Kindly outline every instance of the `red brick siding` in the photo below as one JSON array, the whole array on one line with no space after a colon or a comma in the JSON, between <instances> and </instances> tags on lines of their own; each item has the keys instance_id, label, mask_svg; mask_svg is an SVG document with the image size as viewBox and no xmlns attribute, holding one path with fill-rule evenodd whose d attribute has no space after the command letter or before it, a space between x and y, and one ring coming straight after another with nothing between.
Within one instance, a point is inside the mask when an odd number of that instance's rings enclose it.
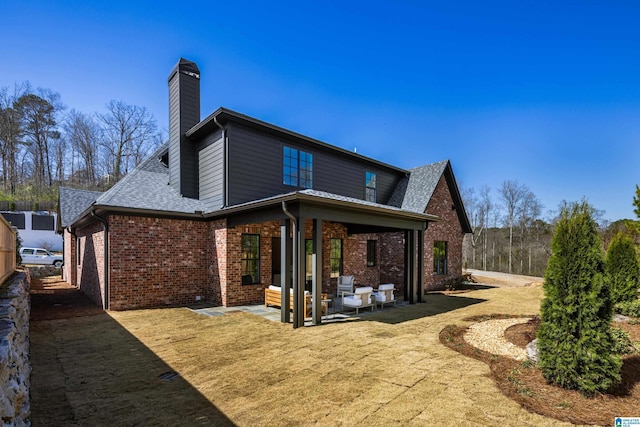
<instances>
[{"instance_id":1,"label":"red brick siding","mask_svg":"<svg viewBox=\"0 0 640 427\"><path fill-rule=\"evenodd\" d=\"M204 222L170 219L114 215L109 217L110 255L110 276L109 309L116 310L194 303L197 296L203 298L210 293L207 280L208 224Z\"/></svg>"},{"instance_id":2,"label":"red brick siding","mask_svg":"<svg viewBox=\"0 0 640 427\"><path fill-rule=\"evenodd\" d=\"M98 305L105 307L104 298L104 237L103 224L96 222L77 230L76 234L78 238L80 262L76 261L76 286Z\"/></svg>"},{"instance_id":3,"label":"red brick siding","mask_svg":"<svg viewBox=\"0 0 640 427\"><path fill-rule=\"evenodd\" d=\"M377 287L380 282L380 257L381 245L379 241L380 238L378 234L360 234L350 236L344 240L343 269L344 275L354 275L354 279L355 283ZM367 266L367 240L374 240L377 242L376 247L376 265L371 267Z\"/></svg>"},{"instance_id":4,"label":"red brick siding","mask_svg":"<svg viewBox=\"0 0 640 427\"><path fill-rule=\"evenodd\" d=\"M337 294L337 278L331 278L331 268L330 264L331 246L331 239L342 239L342 254L343 258L342 275L351 275L351 267L354 265L352 259L348 252L349 242L346 226L340 224L323 221L323 228L323 292L333 294ZM357 277L353 278L357 281Z\"/></svg>"},{"instance_id":5,"label":"red brick siding","mask_svg":"<svg viewBox=\"0 0 640 427\"><path fill-rule=\"evenodd\" d=\"M404 232L395 232L391 233L383 233L379 235L380 269L380 283L392 283L396 285L396 289L404 289L405 274L404 269Z\"/></svg>"},{"instance_id":6,"label":"red brick siding","mask_svg":"<svg viewBox=\"0 0 640 427\"><path fill-rule=\"evenodd\" d=\"M208 226L208 248L207 259L209 288L206 296L207 300L219 305L226 305L227 297L227 291L226 287L227 279L227 228L226 219L210 222Z\"/></svg>"},{"instance_id":7,"label":"red brick siding","mask_svg":"<svg viewBox=\"0 0 640 427\"><path fill-rule=\"evenodd\" d=\"M264 289L272 283L272 251L281 249L272 247L272 237L280 237L280 221L275 221L228 228L225 219L207 222L114 215L109 217L110 271L109 309L116 310L194 303L196 296L224 306L263 303ZM335 294L337 280L330 277L330 240L335 237L343 240L343 274L355 276L356 283L376 285L383 283L393 283L401 290L404 284L404 232L356 235L348 236L345 225L329 222L323 222L323 292ZM444 176L438 184L426 212L442 217L442 222L431 223L425 235L425 289L438 288L446 278L460 276L462 267L462 232ZM77 285L97 303L103 305L104 285L103 243L104 235L101 223L94 223L77 231L80 254L80 265L74 259L74 237L65 232L65 274L68 282L73 283L75 273ZM253 285L241 285L241 237L243 233L259 234L261 238L260 271L261 283ZM448 276L433 276L433 243L436 239L448 241ZM367 240L377 240L377 266L366 267ZM312 220L305 222L306 239L313 238Z\"/></svg>"},{"instance_id":8,"label":"red brick siding","mask_svg":"<svg viewBox=\"0 0 640 427\"><path fill-rule=\"evenodd\" d=\"M426 213L436 215L442 219L438 222L430 223L425 235L425 247L424 260L425 272L424 281L426 290L443 289L445 280L452 278L460 277L462 273L462 244L464 235L456 210L452 209L453 200L444 176L442 176L426 209ZM433 246L435 241L447 241L447 275L433 275Z\"/></svg>"},{"instance_id":9,"label":"red brick siding","mask_svg":"<svg viewBox=\"0 0 640 427\"><path fill-rule=\"evenodd\" d=\"M272 284L272 275L271 238L280 236L280 224L276 221L240 226L227 230L227 273L226 296L222 303L227 306L262 303L264 302L264 289ZM260 284L242 285L241 246L241 234L260 234Z\"/></svg>"}]
</instances>

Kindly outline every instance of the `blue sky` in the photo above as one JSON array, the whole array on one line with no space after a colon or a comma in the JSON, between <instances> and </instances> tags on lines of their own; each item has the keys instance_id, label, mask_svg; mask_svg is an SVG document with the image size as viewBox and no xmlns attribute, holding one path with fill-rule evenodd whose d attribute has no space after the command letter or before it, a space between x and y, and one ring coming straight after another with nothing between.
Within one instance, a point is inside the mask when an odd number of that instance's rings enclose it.
<instances>
[{"instance_id":1,"label":"blue sky","mask_svg":"<svg viewBox=\"0 0 640 427\"><path fill-rule=\"evenodd\" d=\"M195 61L201 70L202 117L223 106L324 141L404 168L450 159L461 187L491 186L494 197L503 180L515 180L530 187L548 210L555 210L562 200L579 200L584 196L609 219L634 218L631 204L636 184L640 182L640 1L478 1L318 2L282 1L275 2L41 1L17 2L0 0L0 87L28 80L34 86L57 90L67 106L87 113L104 111L104 106L111 98L147 107L163 129L167 129L167 75L180 57Z\"/></svg>"}]
</instances>

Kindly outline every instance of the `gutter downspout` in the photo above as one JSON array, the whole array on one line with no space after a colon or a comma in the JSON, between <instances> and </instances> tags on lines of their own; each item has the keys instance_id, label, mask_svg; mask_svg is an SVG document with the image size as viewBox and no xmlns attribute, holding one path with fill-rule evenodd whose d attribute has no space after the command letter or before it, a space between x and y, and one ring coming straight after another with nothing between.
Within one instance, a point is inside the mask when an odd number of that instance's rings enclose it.
<instances>
[{"instance_id":1,"label":"gutter downspout","mask_svg":"<svg viewBox=\"0 0 640 427\"><path fill-rule=\"evenodd\" d=\"M73 230L71 226L67 226L66 229L74 238L73 243L72 263L69 267L69 273L73 276L69 279L73 279L70 285L77 286L77 268L78 262L77 258L78 250L78 237L74 230ZM65 250L64 245L64 237L63 240L63 255ZM73 268L75 270L73 275L71 272ZM62 269L63 275L64 280L64 268Z\"/></svg>"},{"instance_id":2,"label":"gutter downspout","mask_svg":"<svg viewBox=\"0 0 640 427\"><path fill-rule=\"evenodd\" d=\"M108 237L108 222L104 218L100 216L95 213L95 209L91 210L91 215L95 218L102 222L104 229L104 279L105 283L104 288L104 309L107 310L109 309L109 266Z\"/></svg>"},{"instance_id":3,"label":"gutter downspout","mask_svg":"<svg viewBox=\"0 0 640 427\"><path fill-rule=\"evenodd\" d=\"M225 208L228 203L228 166L227 168L228 160L228 141L227 132L226 128L219 123L215 115L213 118L214 123L222 130L223 146L223 180L224 178L223 187L223 200L221 208Z\"/></svg>"},{"instance_id":4,"label":"gutter downspout","mask_svg":"<svg viewBox=\"0 0 640 427\"><path fill-rule=\"evenodd\" d=\"M291 256L292 260L292 280L294 294L293 295L293 302L294 328L298 327L296 319L297 319L298 305L298 294L297 290L299 285L297 281L298 275L297 269L298 265L298 253L297 249L298 245L297 238L298 231L297 230L297 219L289 212L285 201L282 201L282 208L283 212L291 221L293 225L292 234L292 252ZM289 293L290 288L288 284L280 284L282 285L286 285L281 287L282 301L282 307L285 311L290 300ZM285 273L283 277L288 277ZM288 236L284 237L288 239Z\"/></svg>"}]
</instances>

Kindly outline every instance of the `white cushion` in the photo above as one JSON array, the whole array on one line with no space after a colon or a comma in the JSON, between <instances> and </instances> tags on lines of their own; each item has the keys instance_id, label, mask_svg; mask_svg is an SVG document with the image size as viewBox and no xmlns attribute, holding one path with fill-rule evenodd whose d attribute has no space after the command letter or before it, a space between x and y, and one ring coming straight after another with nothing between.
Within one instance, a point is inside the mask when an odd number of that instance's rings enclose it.
<instances>
[{"instance_id":1,"label":"white cushion","mask_svg":"<svg viewBox=\"0 0 640 427\"><path fill-rule=\"evenodd\" d=\"M362 300L359 298L357 299L352 296L347 296L349 297L344 297L343 302L344 305L355 307L358 307L362 305Z\"/></svg>"},{"instance_id":2,"label":"white cushion","mask_svg":"<svg viewBox=\"0 0 640 427\"><path fill-rule=\"evenodd\" d=\"M374 290L373 289L372 287L362 287L355 289L355 294L359 294L370 293Z\"/></svg>"},{"instance_id":3,"label":"white cushion","mask_svg":"<svg viewBox=\"0 0 640 427\"><path fill-rule=\"evenodd\" d=\"M383 292L374 292L373 294L375 297L376 301L381 302L385 302L386 300L386 294Z\"/></svg>"},{"instance_id":4,"label":"white cushion","mask_svg":"<svg viewBox=\"0 0 640 427\"><path fill-rule=\"evenodd\" d=\"M393 290L394 288L394 284L381 284L378 288L378 290L382 291L383 290Z\"/></svg>"}]
</instances>

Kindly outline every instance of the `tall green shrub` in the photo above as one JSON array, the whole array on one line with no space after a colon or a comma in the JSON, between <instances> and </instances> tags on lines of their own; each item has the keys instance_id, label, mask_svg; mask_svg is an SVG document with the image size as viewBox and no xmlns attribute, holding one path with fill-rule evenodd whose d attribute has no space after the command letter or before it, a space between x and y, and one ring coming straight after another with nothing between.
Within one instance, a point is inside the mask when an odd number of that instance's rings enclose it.
<instances>
[{"instance_id":1,"label":"tall green shrub","mask_svg":"<svg viewBox=\"0 0 640 427\"><path fill-rule=\"evenodd\" d=\"M640 285L640 267L637 260L635 248L633 242L628 236L619 233L614 236L607 251L605 268L606 276L610 286L612 303L615 304L621 302L637 300L638 296L638 288Z\"/></svg>"},{"instance_id":2,"label":"tall green shrub","mask_svg":"<svg viewBox=\"0 0 640 427\"><path fill-rule=\"evenodd\" d=\"M552 242L552 254L545 273L544 291L545 295L541 305L541 323L538 333L539 365L547 381L565 388L578 390L587 396L606 391L620 381L621 358L612 352L613 342L610 327L612 308L608 287L605 281L603 255L596 224L593 218L593 209L586 201L563 206Z\"/></svg>"}]
</instances>

